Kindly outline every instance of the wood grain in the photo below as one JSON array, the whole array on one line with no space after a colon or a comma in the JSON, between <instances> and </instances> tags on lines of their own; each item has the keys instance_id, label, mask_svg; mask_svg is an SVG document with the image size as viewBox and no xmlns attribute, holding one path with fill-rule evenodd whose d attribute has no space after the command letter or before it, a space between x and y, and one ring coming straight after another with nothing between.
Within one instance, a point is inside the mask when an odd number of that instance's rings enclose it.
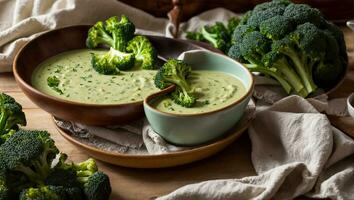
<instances>
[{"instance_id":1,"label":"wood grain","mask_svg":"<svg viewBox=\"0 0 354 200\"><path fill-rule=\"evenodd\" d=\"M111 180L113 191L111 198L113 200L142 200L149 199L166 194L184 185L212 179L241 178L247 176L255 175L251 160L251 144L247 134L242 134L244 135L227 148L217 155L201 161L187 165L173 168L152 170L135 169L131 169L98 162L100 169L108 174ZM0 90L7 93L12 96L23 105L28 121L27 129L41 129L48 130L51 134L57 145L60 150L68 154L70 159L74 161L81 161L89 158L86 154L62 138L56 130L49 114L40 109L29 100L19 89L11 73L0 74ZM332 98L339 97L345 97L354 91L354 35L348 28L343 28L348 48L350 70L344 82L331 96ZM348 117L344 118L334 117L330 117L331 121L337 126L348 127L354 124L354 119ZM348 132L353 131L353 129L348 129ZM301 197L297 199L305 199L307 198Z\"/></svg>"}]
</instances>

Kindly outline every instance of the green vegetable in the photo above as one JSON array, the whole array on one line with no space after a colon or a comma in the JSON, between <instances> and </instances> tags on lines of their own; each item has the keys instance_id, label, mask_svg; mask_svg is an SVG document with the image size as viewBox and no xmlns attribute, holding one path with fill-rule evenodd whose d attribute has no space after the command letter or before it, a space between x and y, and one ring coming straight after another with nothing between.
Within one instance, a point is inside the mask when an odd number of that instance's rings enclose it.
<instances>
[{"instance_id":1,"label":"green vegetable","mask_svg":"<svg viewBox=\"0 0 354 200\"><path fill-rule=\"evenodd\" d=\"M236 17L231 17L228 21L225 27L224 23L218 22L214 24L209 26L210 25L203 26L200 31L192 32L187 32L186 37L188 39L205 42L209 43L216 48L220 49L221 51L226 52L229 50L231 39L231 37L235 28L240 24L240 19Z\"/></svg>"},{"instance_id":2,"label":"green vegetable","mask_svg":"<svg viewBox=\"0 0 354 200\"><path fill-rule=\"evenodd\" d=\"M49 87L50 87L54 90L60 94L63 94L62 90L59 87L60 81L58 77L56 76L49 76L47 79L47 83Z\"/></svg>"},{"instance_id":3,"label":"green vegetable","mask_svg":"<svg viewBox=\"0 0 354 200\"><path fill-rule=\"evenodd\" d=\"M31 131L19 130L8 139L0 148L0 159L2 159L7 170L23 173L31 182L41 185L43 185L45 180L49 173L52 161L55 157L59 150L55 147L54 142L49 136L49 133L45 131Z\"/></svg>"},{"instance_id":4,"label":"green vegetable","mask_svg":"<svg viewBox=\"0 0 354 200\"><path fill-rule=\"evenodd\" d=\"M104 22L98 21L94 26L90 28L88 32L88 36L86 42L87 47L94 48L101 44L106 45L110 47L110 51L102 55L92 54L91 62L94 69L99 73L107 75L113 75L118 74L119 70L126 70L132 68L134 65L134 55L131 53L126 53L126 49L129 41L134 37L135 27L133 23L129 21L129 20L126 16L122 15L120 20L115 16L108 19Z\"/></svg>"},{"instance_id":5,"label":"green vegetable","mask_svg":"<svg viewBox=\"0 0 354 200\"><path fill-rule=\"evenodd\" d=\"M100 55L92 54L91 63L93 67L98 73L108 75L115 75L119 73L119 70L126 70L132 68L134 65L135 56L131 53L126 53L110 48L110 49L107 53Z\"/></svg>"},{"instance_id":6,"label":"green vegetable","mask_svg":"<svg viewBox=\"0 0 354 200\"><path fill-rule=\"evenodd\" d=\"M75 164L76 163L65 163L67 157L65 154L61 154L59 161L54 170L59 170L59 174L66 171L69 171L69 178L70 180L73 172L76 174L76 180L80 185L82 187L87 200L107 200L111 192L111 188L109 178L107 175L102 172L98 172L97 166L95 160L89 159L83 162ZM62 178L58 178L54 181L61 184L65 184L65 180L60 179ZM69 185L71 188L75 188L76 182Z\"/></svg>"},{"instance_id":7,"label":"green vegetable","mask_svg":"<svg viewBox=\"0 0 354 200\"><path fill-rule=\"evenodd\" d=\"M195 105L196 99L194 95L190 93L190 86L186 79L191 72L191 66L187 64L180 60L174 59L169 59L160 69L157 73L155 77L155 86L161 89L165 88L172 84L176 84L176 90L171 93L171 97L174 102L182 106L187 107L191 107Z\"/></svg>"},{"instance_id":8,"label":"green vegetable","mask_svg":"<svg viewBox=\"0 0 354 200\"><path fill-rule=\"evenodd\" d=\"M229 49L228 54L230 57L246 64L250 71L259 72L274 78L281 84L287 93L294 93L299 95L305 97L314 92L318 87L326 89L336 84L343 73L347 63L347 55L342 32L335 26L325 21L322 15L318 10L303 4L294 4L288 1L282 0L278 0L257 5L254 9L246 14L245 19L241 19L240 25L235 28L232 37L233 46Z\"/></svg>"},{"instance_id":9,"label":"green vegetable","mask_svg":"<svg viewBox=\"0 0 354 200\"><path fill-rule=\"evenodd\" d=\"M131 40L130 40L127 47L127 51L133 53L135 56L135 66L141 67L143 69L154 69L156 64L157 56L156 50L155 49L149 40L144 36L136 36Z\"/></svg>"},{"instance_id":10,"label":"green vegetable","mask_svg":"<svg viewBox=\"0 0 354 200\"><path fill-rule=\"evenodd\" d=\"M18 103L11 96L4 94L6 93L0 93L0 144L4 143L9 137L11 137L18 128L19 125L25 126L26 124L26 120L24 112L22 110L22 106Z\"/></svg>"},{"instance_id":11,"label":"green vegetable","mask_svg":"<svg viewBox=\"0 0 354 200\"><path fill-rule=\"evenodd\" d=\"M44 187L34 188L28 188L21 192L19 200L61 200L63 199L61 195L56 192L53 188L46 186L42 186Z\"/></svg>"}]
</instances>

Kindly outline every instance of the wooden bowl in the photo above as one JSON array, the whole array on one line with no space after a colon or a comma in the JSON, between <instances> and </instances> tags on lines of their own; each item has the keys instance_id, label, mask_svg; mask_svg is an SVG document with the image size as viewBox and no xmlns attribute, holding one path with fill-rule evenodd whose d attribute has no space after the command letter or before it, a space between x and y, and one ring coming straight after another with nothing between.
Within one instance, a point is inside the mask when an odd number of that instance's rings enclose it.
<instances>
[{"instance_id":1,"label":"wooden bowl","mask_svg":"<svg viewBox=\"0 0 354 200\"><path fill-rule=\"evenodd\" d=\"M39 107L57 117L70 121L78 122L89 125L98 125L121 124L136 120L144 115L143 108L143 101L123 104L110 104L106 105L94 104L88 104L69 101L45 94L33 87L31 83L31 77L34 70L39 64L48 58L63 52L78 49L86 48L85 43L88 30L91 25L80 25L78 26L71 26L46 32L27 43L19 52L14 59L13 70L16 81L23 92ZM181 40L155 36L147 36L158 51L159 57L164 58L176 57L181 53L188 50L201 49L206 49L197 45ZM218 52L215 48L214 51Z\"/></svg>"}]
</instances>

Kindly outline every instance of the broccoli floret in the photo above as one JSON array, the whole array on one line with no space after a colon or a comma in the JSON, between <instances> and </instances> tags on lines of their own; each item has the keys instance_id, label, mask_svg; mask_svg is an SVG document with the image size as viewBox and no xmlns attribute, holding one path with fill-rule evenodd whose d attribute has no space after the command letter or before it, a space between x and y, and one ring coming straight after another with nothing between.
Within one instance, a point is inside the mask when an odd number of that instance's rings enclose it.
<instances>
[{"instance_id":1,"label":"broccoli floret","mask_svg":"<svg viewBox=\"0 0 354 200\"><path fill-rule=\"evenodd\" d=\"M15 99L8 95L4 93L0 93L0 144L4 143L7 139L9 139L18 128L18 124L19 125L25 126L27 122L26 121L25 115L20 104L15 101Z\"/></svg>"},{"instance_id":2,"label":"broccoli floret","mask_svg":"<svg viewBox=\"0 0 354 200\"><path fill-rule=\"evenodd\" d=\"M232 17L228 19L227 26L228 34L230 37L233 33L235 29L239 24L240 22L240 18L236 17Z\"/></svg>"},{"instance_id":3,"label":"broccoli floret","mask_svg":"<svg viewBox=\"0 0 354 200\"><path fill-rule=\"evenodd\" d=\"M318 9L314 8L311 8L311 7L305 4L291 4L286 7L283 15L286 17L290 18L294 23L298 25L303 24L307 22L311 23L319 27L324 21L323 17L321 13Z\"/></svg>"},{"instance_id":4,"label":"broccoli floret","mask_svg":"<svg viewBox=\"0 0 354 200\"><path fill-rule=\"evenodd\" d=\"M128 20L130 19L123 15L122 14L120 22L116 16L111 17L104 22L100 21L95 24L94 26L89 29L86 44L88 48L95 48L100 44L104 44L114 48L121 51L124 51L126 47L128 41L134 36L135 28L134 24Z\"/></svg>"},{"instance_id":5,"label":"broccoli floret","mask_svg":"<svg viewBox=\"0 0 354 200\"><path fill-rule=\"evenodd\" d=\"M107 200L109 197L111 193L112 189L111 189L109 177L105 174L101 172L96 172L88 178L84 183L84 192L87 200Z\"/></svg>"},{"instance_id":6,"label":"broccoli floret","mask_svg":"<svg viewBox=\"0 0 354 200\"><path fill-rule=\"evenodd\" d=\"M97 54L92 54L91 62L93 67L98 73L108 75L114 75L119 73L119 70L126 70L132 68L134 65L135 58L133 53L126 53L110 48L110 49L107 53L99 55Z\"/></svg>"},{"instance_id":7,"label":"broccoli floret","mask_svg":"<svg viewBox=\"0 0 354 200\"><path fill-rule=\"evenodd\" d=\"M46 179L45 182L46 185L58 186L73 187L79 187L80 185L77 179L77 176L76 171L70 168L69 169L53 168L50 173Z\"/></svg>"},{"instance_id":8,"label":"broccoli floret","mask_svg":"<svg viewBox=\"0 0 354 200\"><path fill-rule=\"evenodd\" d=\"M186 38L188 39L197 41L204 42L206 41L202 34L203 33L197 32L186 32Z\"/></svg>"},{"instance_id":9,"label":"broccoli floret","mask_svg":"<svg viewBox=\"0 0 354 200\"><path fill-rule=\"evenodd\" d=\"M240 43L241 43L244 36L248 33L252 32L256 30L255 28L249 25L240 25L236 27L234 31L232 36L231 41L233 44Z\"/></svg>"},{"instance_id":10,"label":"broccoli floret","mask_svg":"<svg viewBox=\"0 0 354 200\"><path fill-rule=\"evenodd\" d=\"M262 65L261 61L263 56L270 50L270 47L271 41L269 40L259 32L257 31L247 33L244 37L241 44L240 43L240 48L243 58L250 62L251 64Z\"/></svg>"},{"instance_id":11,"label":"broccoli floret","mask_svg":"<svg viewBox=\"0 0 354 200\"><path fill-rule=\"evenodd\" d=\"M180 105L187 107L192 107L196 101L196 97L190 93L190 87L186 79L191 72L191 66L184 62L180 60L174 59L170 59L160 68L155 77L155 86L161 89L163 89L172 84L174 84L177 86L175 91L171 95L173 101Z\"/></svg>"},{"instance_id":12,"label":"broccoli floret","mask_svg":"<svg viewBox=\"0 0 354 200\"><path fill-rule=\"evenodd\" d=\"M184 107L185 107L189 108L194 106L196 102L197 98L194 96L188 93L185 89L178 87L171 93L171 97L174 102Z\"/></svg>"},{"instance_id":13,"label":"broccoli floret","mask_svg":"<svg viewBox=\"0 0 354 200\"><path fill-rule=\"evenodd\" d=\"M118 17L114 16L106 20L106 30L111 34L114 41L114 46L111 46L115 49L124 52L126 48L128 41L132 39L134 37L135 27L133 23L129 21L129 19L124 15L122 15L120 20L119 22Z\"/></svg>"},{"instance_id":14,"label":"broccoli floret","mask_svg":"<svg viewBox=\"0 0 354 200\"><path fill-rule=\"evenodd\" d=\"M95 160L91 158L87 160L80 163L66 163L67 155L65 154L61 154L58 163L55 167L56 170L71 170L75 172L77 181L81 184L87 200L100 200L100 199L104 200L108 199L111 192L111 188L108 176L102 172L98 172L97 166ZM72 189L73 194L77 194L78 191ZM75 188L74 186L70 188Z\"/></svg>"},{"instance_id":15,"label":"broccoli floret","mask_svg":"<svg viewBox=\"0 0 354 200\"><path fill-rule=\"evenodd\" d=\"M252 15L252 11L247 11L242 17L240 21L239 25L246 25L248 22L249 17Z\"/></svg>"},{"instance_id":16,"label":"broccoli floret","mask_svg":"<svg viewBox=\"0 0 354 200\"><path fill-rule=\"evenodd\" d=\"M219 49L224 52L225 52L228 50L229 40L229 36L228 31L224 24L220 22L216 22L214 25L210 26L205 26L203 27L201 32L205 40L212 44L215 48Z\"/></svg>"},{"instance_id":17,"label":"broccoli floret","mask_svg":"<svg viewBox=\"0 0 354 200\"><path fill-rule=\"evenodd\" d=\"M34 188L29 188L21 192L19 200L62 200L61 194L57 194L58 191L54 191L56 190L52 188L47 186L42 186L44 187Z\"/></svg>"},{"instance_id":18,"label":"broccoli floret","mask_svg":"<svg viewBox=\"0 0 354 200\"><path fill-rule=\"evenodd\" d=\"M89 48L94 48L98 46L100 44L104 44L109 46L114 47L115 43L112 36L105 30L105 26L103 22L102 21L98 21L94 26L89 29L88 34L86 41L86 46Z\"/></svg>"},{"instance_id":19,"label":"broccoli floret","mask_svg":"<svg viewBox=\"0 0 354 200\"><path fill-rule=\"evenodd\" d=\"M242 63L245 63L246 61L242 56L241 49L240 51L240 46L239 44L241 43L237 43L232 46L230 48L228 52L228 56Z\"/></svg>"},{"instance_id":20,"label":"broccoli floret","mask_svg":"<svg viewBox=\"0 0 354 200\"><path fill-rule=\"evenodd\" d=\"M128 44L127 49L128 52L132 52L135 56L135 66L139 66L143 69L154 69L156 64L157 56L156 50L146 36L137 36L130 40Z\"/></svg>"},{"instance_id":21,"label":"broccoli floret","mask_svg":"<svg viewBox=\"0 0 354 200\"><path fill-rule=\"evenodd\" d=\"M54 144L54 141L49 137L49 133L45 131L37 131L19 130L3 144L0 148L0 158L4 160L4 165L7 170L23 173L31 182L41 185L43 185L45 180L49 174L52 161L55 157L58 152L58 150Z\"/></svg>"},{"instance_id":22,"label":"broccoli floret","mask_svg":"<svg viewBox=\"0 0 354 200\"><path fill-rule=\"evenodd\" d=\"M287 0L272 0L274 1L262 3L257 5L254 7L253 12L257 12L262 11L276 7L278 7L282 9L286 9L284 8L289 5L291 2Z\"/></svg>"},{"instance_id":23,"label":"broccoli floret","mask_svg":"<svg viewBox=\"0 0 354 200\"><path fill-rule=\"evenodd\" d=\"M262 21L259 28L261 33L267 37L268 38L274 40L278 40L289 34L289 33L293 31L294 27L292 21L287 18L288 17L280 16L276 16L269 19Z\"/></svg>"},{"instance_id":24,"label":"broccoli floret","mask_svg":"<svg viewBox=\"0 0 354 200\"><path fill-rule=\"evenodd\" d=\"M57 76L48 76L47 81L47 85L52 88L52 89L60 94L63 94L63 91L59 88L60 80Z\"/></svg>"},{"instance_id":25,"label":"broccoli floret","mask_svg":"<svg viewBox=\"0 0 354 200\"><path fill-rule=\"evenodd\" d=\"M282 7L273 7L268 9L256 12L252 12L252 14L249 18L247 24L251 26L256 29L258 29L261 22L263 22L263 21L271 18L278 15L282 15L284 11L284 8Z\"/></svg>"}]
</instances>

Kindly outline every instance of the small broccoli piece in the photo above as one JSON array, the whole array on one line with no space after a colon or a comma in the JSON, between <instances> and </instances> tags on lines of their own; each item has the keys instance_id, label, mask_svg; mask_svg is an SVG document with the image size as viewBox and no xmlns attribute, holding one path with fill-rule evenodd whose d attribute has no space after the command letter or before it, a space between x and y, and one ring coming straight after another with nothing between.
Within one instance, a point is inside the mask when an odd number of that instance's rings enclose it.
<instances>
[{"instance_id":1,"label":"small broccoli piece","mask_svg":"<svg viewBox=\"0 0 354 200\"><path fill-rule=\"evenodd\" d=\"M98 46L100 44L104 44L109 46L114 47L114 41L112 37L105 29L104 23L102 21L98 21L94 26L89 29L88 34L86 41L86 46L89 48L94 48Z\"/></svg>"},{"instance_id":2,"label":"small broccoli piece","mask_svg":"<svg viewBox=\"0 0 354 200\"><path fill-rule=\"evenodd\" d=\"M43 185L45 180L49 173L52 161L55 157L58 152L58 150L54 144L54 141L50 137L48 132L44 131L37 131L19 130L3 144L0 148L0 156L7 170L11 171L20 172L24 174L31 182Z\"/></svg>"},{"instance_id":3,"label":"small broccoli piece","mask_svg":"<svg viewBox=\"0 0 354 200\"><path fill-rule=\"evenodd\" d=\"M128 52L132 52L135 56L135 66L139 66L143 69L154 69L156 64L157 56L156 50L146 36L137 36L130 40L128 44L127 49Z\"/></svg>"},{"instance_id":4,"label":"small broccoli piece","mask_svg":"<svg viewBox=\"0 0 354 200\"><path fill-rule=\"evenodd\" d=\"M135 56L131 53L126 53L110 48L110 49L107 53L99 55L95 54L92 54L91 61L93 67L98 73L108 75L114 75L119 73L119 70L126 70L132 68L134 65Z\"/></svg>"},{"instance_id":5,"label":"small broccoli piece","mask_svg":"<svg viewBox=\"0 0 354 200\"><path fill-rule=\"evenodd\" d=\"M101 172L96 172L88 178L86 182L84 182L84 192L87 200L107 200L109 197L111 193L112 189L111 189L109 177L105 174Z\"/></svg>"},{"instance_id":6,"label":"small broccoli piece","mask_svg":"<svg viewBox=\"0 0 354 200\"><path fill-rule=\"evenodd\" d=\"M77 180L81 185L85 194L87 200L101 200L99 199L105 200L109 197L111 192L111 188L108 176L101 172L98 172L97 166L95 160L91 158L87 160L80 163L66 163L67 155L65 154L61 154L58 163L55 167L55 169L60 170L73 170L76 174ZM78 191L73 189L76 188L71 186L73 195L78 193ZM68 193L68 190L65 191Z\"/></svg>"},{"instance_id":7,"label":"small broccoli piece","mask_svg":"<svg viewBox=\"0 0 354 200\"><path fill-rule=\"evenodd\" d=\"M43 187L35 188L28 188L21 192L19 200L60 200L64 199L60 196L61 195L56 193L59 191L54 191L56 190L52 188L47 186L41 186Z\"/></svg>"},{"instance_id":8,"label":"small broccoli piece","mask_svg":"<svg viewBox=\"0 0 354 200\"><path fill-rule=\"evenodd\" d=\"M305 4L291 4L286 7L283 15L286 17L290 18L294 23L298 25L303 24L308 22L313 24L319 27L321 25L324 23L324 19L321 13L318 9L314 8L312 8L309 6Z\"/></svg>"},{"instance_id":9,"label":"small broccoli piece","mask_svg":"<svg viewBox=\"0 0 354 200\"><path fill-rule=\"evenodd\" d=\"M287 17L280 16L276 16L269 19L262 21L259 28L261 33L267 37L268 38L274 40L278 40L289 34L289 33L293 31L294 27L292 21L287 18Z\"/></svg>"},{"instance_id":10,"label":"small broccoli piece","mask_svg":"<svg viewBox=\"0 0 354 200\"><path fill-rule=\"evenodd\" d=\"M221 50L221 51L225 52L227 51L229 47L229 43L230 37L228 33L228 31L224 24L220 22L216 22L214 25L210 26L204 26L201 31L202 34L205 40L207 41L211 44L216 48Z\"/></svg>"},{"instance_id":11,"label":"small broccoli piece","mask_svg":"<svg viewBox=\"0 0 354 200\"><path fill-rule=\"evenodd\" d=\"M169 59L160 69L157 73L155 77L155 86L161 89L163 89L169 85L174 84L177 86L175 91L171 95L172 99L178 104L187 107L192 107L196 101L196 97L193 96L190 92L190 87L186 79L191 72L191 66L180 60L174 59Z\"/></svg>"},{"instance_id":12,"label":"small broccoli piece","mask_svg":"<svg viewBox=\"0 0 354 200\"><path fill-rule=\"evenodd\" d=\"M60 94L63 94L63 92L59 87L60 81L58 77L56 76L49 76L47 79L47 85L52 88L52 89Z\"/></svg>"},{"instance_id":13,"label":"small broccoli piece","mask_svg":"<svg viewBox=\"0 0 354 200\"><path fill-rule=\"evenodd\" d=\"M4 143L7 139L9 139L18 128L18 124L19 125L25 126L27 122L26 121L25 115L20 104L15 101L15 99L8 95L4 93L0 93L0 144Z\"/></svg>"},{"instance_id":14,"label":"small broccoli piece","mask_svg":"<svg viewBox=\"0 0 354 200\"><path fill-rule=\"evenodd\" d=\"M189 108L194 106L196 102L197 98L193 95L189 93L185 90L183 88L177 87L171 94L171 99L176 103L184 107L185 107Z\"/></svg>"}]
</instances>

